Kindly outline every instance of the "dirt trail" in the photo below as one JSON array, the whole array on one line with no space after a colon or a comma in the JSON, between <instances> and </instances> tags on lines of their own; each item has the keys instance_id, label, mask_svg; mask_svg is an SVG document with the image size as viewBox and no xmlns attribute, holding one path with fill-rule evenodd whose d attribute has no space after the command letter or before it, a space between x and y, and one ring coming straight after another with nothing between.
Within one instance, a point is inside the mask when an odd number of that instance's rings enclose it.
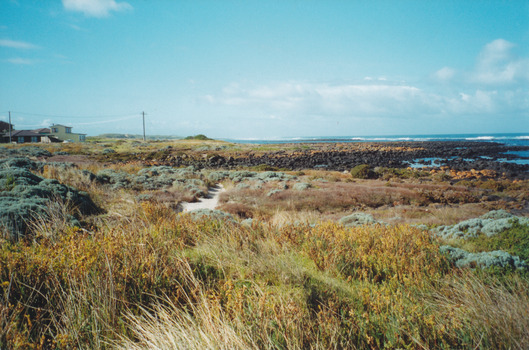
<instances>
[{"instance_id":1,"label":"dirt trail","mask_svg":"<svg viewBox=\"0 0 529 350\"><path fill-rule=\"evenodd\" d=\"M217 184L216 186L209 188L208 194L206 198L200 198L198 202L188 203L183 201L182 204L183 212L186 212L197 209L210 209L212 210L216 208L218 204L220 194L225 191L224 187L220 184Z\"/></svg>"}]
</instances>

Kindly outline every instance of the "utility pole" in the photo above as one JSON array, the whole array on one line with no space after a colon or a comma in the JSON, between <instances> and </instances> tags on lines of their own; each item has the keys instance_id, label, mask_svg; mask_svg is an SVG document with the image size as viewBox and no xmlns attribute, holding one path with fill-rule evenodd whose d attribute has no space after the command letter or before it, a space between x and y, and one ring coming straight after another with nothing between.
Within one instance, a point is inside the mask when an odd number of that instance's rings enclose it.
<instances>
[{"instance_id":1,"label":"utility pole","mask_svg":"<svg viewBox=\"0 0 529 350\"><path fill-rule=\"evenodd\" d=\"M8 114L9 112L9 141L10 145L12 142L12 138L11 140L12 135L12 131L11 118L11 113L9 110Z\"/></svg>"},{"instance_id":2,"label":"utility pole","mask_svg":"<svg viewBox=\"0 0 529 350\"><path fill-rule=\"evenodd\" d=\"M145 113L143 110L142 114L143 120L143 139L144 143L146 141L145 130Z\"/></svg>"}]
</instances>

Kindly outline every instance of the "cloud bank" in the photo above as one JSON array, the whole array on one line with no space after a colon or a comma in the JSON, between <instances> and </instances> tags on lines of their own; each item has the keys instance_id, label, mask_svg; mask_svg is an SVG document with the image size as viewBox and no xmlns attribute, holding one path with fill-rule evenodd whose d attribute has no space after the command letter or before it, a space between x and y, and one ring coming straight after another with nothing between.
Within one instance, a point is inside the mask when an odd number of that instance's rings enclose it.
<instances>
[{"instance_id":1,"label":"cloud bank","mask_svg":"<svg viewBox=\"0 0 529 350\"><path fill-rule=\"evenodd\" d=\"M470 71L462 71L449 67L442 67L419 84L411 84L394 81L388 76L386 80L364 79L360 83L340 84L296 82L280 82L264 86L244 86L235 83L228 86L217 96L205 96L208 103L227 106L268 116L279 116L300 122L312 119L346 120L353 118L363 118L370 121L379 118L398 120L407 119L419 122L425 118L444 118L448 119L472 117L477 118L501 118L526 115L529 110L529 59L515 56L513 52L516 45L503 39L497 39L487 44L477 57L475 66Z\"/></svg>"},{"instance_id":2,"label":"cloud bank","mask_svg":"<svg viewBox=\"0 0 529 350\"><path fill-rule=\"evenodd\" d=\"M83 13L86 17L96 17L100 18L109 16L110 12L119 12L133 9L131 5L125 2L117 2L114 0L62 0L63 5L66 10L75 12L79 12Z\"/></svg>"}]
</instances>

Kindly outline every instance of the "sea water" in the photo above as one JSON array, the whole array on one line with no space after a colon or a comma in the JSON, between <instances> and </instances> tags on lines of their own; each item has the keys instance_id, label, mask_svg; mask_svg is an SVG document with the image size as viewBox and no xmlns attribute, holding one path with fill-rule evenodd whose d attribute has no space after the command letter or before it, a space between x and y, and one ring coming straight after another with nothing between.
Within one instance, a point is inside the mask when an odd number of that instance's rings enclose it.
<instances>
[{"instance_id":1,"label":"sea water","mask_svg":"<svg viewBox=\"0 0 529 350\"><path fill-rule=\"evenodd\" d=\"M227 141L238 143L265 144L284 143L303 143L326 142L386 142L409 141L472 141L495 142L511 145L529 146L529 133L512 133L510 134L448 134L416 135L395 135L373 136L323 136L301 137L284 137L256 139L224 139Z\"/></svg>"}]
</instances>

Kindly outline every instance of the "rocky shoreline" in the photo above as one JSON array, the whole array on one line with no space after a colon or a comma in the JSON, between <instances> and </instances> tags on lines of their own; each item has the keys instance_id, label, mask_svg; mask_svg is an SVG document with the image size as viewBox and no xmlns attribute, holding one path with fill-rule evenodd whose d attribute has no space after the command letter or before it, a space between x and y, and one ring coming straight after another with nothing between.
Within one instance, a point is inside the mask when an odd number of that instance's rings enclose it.
<instances>
[{"instance_id":1,"label":"rocky shoreline","mask_svg":"<svg viewBox=\"0 0 529 350\"><path fill-rule=\"evenodd\" d=\"M488 169L510 178L529 178L529 164L518 164L505 161L510 160L521 159L517 155L506 152L528 151L529 147L525 146L508 146L499 143L472 141L426 141L422 142L348 143L326 143L284 144L282 150L273 150L265 152L254 151L230 153L222 150L177 152L170 147L166 149L156 152L156 156L146 155L142 160L158 165L181 166L194 166L198 168L215 168L234 169L242 167L252 167L265 166L288 170L321 169L340 171L348 170L360 164L368 164L373 167L407 168L414 163L421 164L421 160L428 159L433 160L433 164L423 163L424 168L445 166L458 171L481 170Z\"/></svg>"}]
</instances>

